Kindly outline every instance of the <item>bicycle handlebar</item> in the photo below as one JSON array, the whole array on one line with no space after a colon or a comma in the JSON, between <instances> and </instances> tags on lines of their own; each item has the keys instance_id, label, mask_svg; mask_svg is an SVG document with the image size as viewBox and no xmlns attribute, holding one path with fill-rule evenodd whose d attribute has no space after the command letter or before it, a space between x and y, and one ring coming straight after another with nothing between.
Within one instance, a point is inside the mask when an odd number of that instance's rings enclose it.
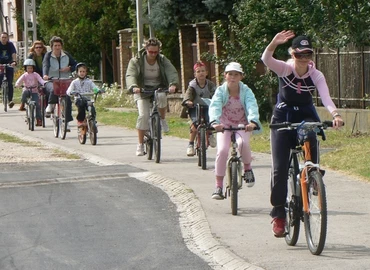
<instances>
[{"instance_id":1,"label":"bicycle handlebar","mask_svg":"<svg viewBox=\"0 0 370 270\"><path fill-rule=\"evenodd\" d=\"M293 130L298 128L299 127L315 128L316 127L325 129L329 127L333 127L333 121L327 120L326 121L320 122L306 122L304 121L300 123L285 122L272 124L269 124L269 128L273 129L288 130ZM343 125L344 127L344 122Z\"/></svg>"},{"instance_id":2,"label":"bicycle handlebar","mask_svg":"<svg viewBox=\"0 0 370 270\"><path fill-rule=\"evenodd\" d=\"M243 124L239 124L238 127L231 127L233 126L228 127L224 127L223 130L224 131L234 131L245 130L245 125ZM261 128L257 126L253 128L255 129L253 130L258 130Z\"/></svg>"},{"instance_id":3,"label":"bicycle handlebar","mask_svg":"<svg viewBox=\"0 0 370 270\"><path fill-rule=\"evenodd\" d=\"M165 88L159 88L151 90L146 89L142 88L140 89L140 93L147 94L155 94L153 93L158 92L169 93L169 89Z\"/></svg>"}]
</instances>

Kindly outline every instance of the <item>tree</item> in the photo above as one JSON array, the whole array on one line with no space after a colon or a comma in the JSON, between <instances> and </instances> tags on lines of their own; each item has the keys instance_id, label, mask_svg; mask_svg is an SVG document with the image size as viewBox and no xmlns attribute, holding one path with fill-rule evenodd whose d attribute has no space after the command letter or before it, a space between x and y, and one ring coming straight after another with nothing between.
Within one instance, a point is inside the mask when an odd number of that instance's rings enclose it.
<instances>
[{"instance_id":1,"label":"tree","mask_svg":"<svg viewBox=\"0 0 370 270\"><path fill-rule=\"evenodd\" d=\"M112 65L109 61L112 56L111 54L112 40L118 41L118 36L117 31L121 29L132 27L132 19L130 15L132 8L132 3L128 0L102 0L98 1L92 0L79 1L75 0L43 0L40 5L38 17L41 32L45 40L49 40L53 36L60 36L65 42L64 48L75 57L77 61L82 61L87 63L93 73L99 74L99 65L101 58L101 52L105 53L110 57L107 57L109 64Z\"/></svg>"},{"instance_id":2,"label":"tree","mask_svg":"<svg viewBox=\"0 0 370 270\"><path fill-rule=\"evenodd\" d=\"M370 20L368 15L370 11L370 6L367 0L356 1L352 0L336 0L332 1L322 0L242 0L234 5L235 14L230 15L226 24L221 21L214 24L214 28L217 33L217 37L222 43L226 51L225 56L215 60L222 64L232 60L240 62L246 70L245 82L254 90L260 105L262 116L267 118L270 110L270 100L277 90L277 81L272 73L262 75L255 71L265 48L277 32L286 29L291 29L298 35L304 34L309 35L316 47L328 47L337 48L352 43L358 46L369 45ZM290 44L286 44L283 46L279 46L275 52L276 58L283 59L289 57L287 50Z\"/></svg>"}]
</instances>

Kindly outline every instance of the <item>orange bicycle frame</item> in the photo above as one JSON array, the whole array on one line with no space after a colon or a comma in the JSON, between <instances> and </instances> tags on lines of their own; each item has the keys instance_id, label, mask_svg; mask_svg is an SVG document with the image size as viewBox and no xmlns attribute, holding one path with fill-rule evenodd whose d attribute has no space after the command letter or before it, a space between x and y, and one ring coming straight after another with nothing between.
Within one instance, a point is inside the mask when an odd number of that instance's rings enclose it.
<instances>
[{"instance_id":1,"label":"orange bicycle frame","mask_svg":"<svg viewBox=\"0 0 370 270\"><path fill-rule=\"evenodd\" d=\"M309 167L307 166L305 166L302 171L301 174L300 180L301 182L301 191L302 197L303 209L305 213L309 213L309 206L307 192L307 177L308 173L307 171ZM311 161L310 143L309 141L305 141L303 147L302 146L304 153L304 161Z\"/></svg>"}]
</instances>

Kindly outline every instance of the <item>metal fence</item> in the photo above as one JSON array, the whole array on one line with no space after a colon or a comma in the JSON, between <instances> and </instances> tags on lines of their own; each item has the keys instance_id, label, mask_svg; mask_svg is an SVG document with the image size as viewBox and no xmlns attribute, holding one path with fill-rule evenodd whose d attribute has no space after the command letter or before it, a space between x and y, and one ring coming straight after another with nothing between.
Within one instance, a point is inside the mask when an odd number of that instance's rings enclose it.
<instances>
[{"instance_id":1,"label":"metal fence","mask_svg":"<svg viewBox=\"0 0 370 270\"><path fill-rule=\"evenodd\" d=\"M316 51L315 58L316 67L325 75L327 83L329 87L331 97L338 108L345 108L370 109L370 48L366 47L360 48L352 46L349 46L344 49L330 50L332 49L321 49ZM320 98L316 95L316 104L322 105Z\"/></svg>"}]
</instances>

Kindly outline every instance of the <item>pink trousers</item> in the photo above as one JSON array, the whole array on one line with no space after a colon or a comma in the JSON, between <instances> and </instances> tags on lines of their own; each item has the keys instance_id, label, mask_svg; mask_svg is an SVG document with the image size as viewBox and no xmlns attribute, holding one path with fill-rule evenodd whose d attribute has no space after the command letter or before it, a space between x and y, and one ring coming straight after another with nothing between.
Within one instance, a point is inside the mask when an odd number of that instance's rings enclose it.
<instances>
[{"instance_id":1,"label":"pink trousers","mask_svg":"<svg viewBox=\"0 0 370 270\"><path fill-rule=\"evenodd\" d=\"M217 151L215 163L215 176L225 176L226 172L226 168L227 164L226 163L229 156L231 139L231 131L224 131L223 133L219 132L217 134ZM250 140L251 132L246 132L242 130L236 133L236 140L238 144L238 150L242 160L243 164L250 164L252 160L250 144Z\"/></svg>"}]
</instances>

